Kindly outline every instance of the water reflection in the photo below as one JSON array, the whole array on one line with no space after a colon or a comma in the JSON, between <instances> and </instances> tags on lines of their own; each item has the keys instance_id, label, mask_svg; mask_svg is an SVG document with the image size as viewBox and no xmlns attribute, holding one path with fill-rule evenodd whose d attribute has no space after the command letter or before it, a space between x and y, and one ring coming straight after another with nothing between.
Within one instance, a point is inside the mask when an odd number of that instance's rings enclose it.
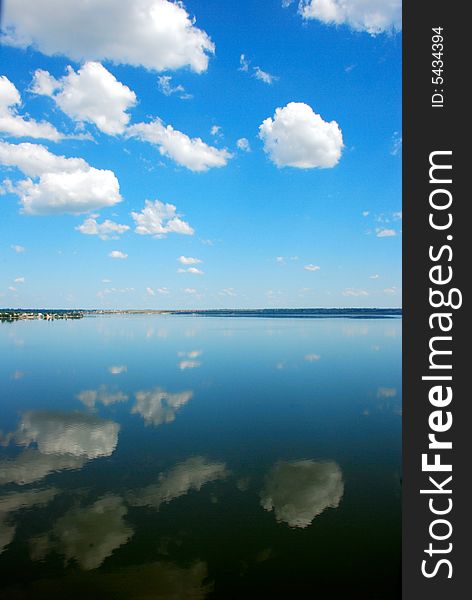
<instances>
[{"instance_id":1,"label":"water reflection","mask_svg":"<svg viewBox=\"0 0 472 600\"><path fill-rule=\"evenodd\" d=\"M89 408L94 408L97 403L100 403L106 406L119 402L124 402L128 400L128 396L119 390L113 391L109 391L104 384L95 390L84 390L78 393L76 398Z\"/></svg>"},{"instance_id":2,"label":"water reflection","mask_svg":"<svg viewBox=\"0 0 472 600\"><path fill-rule=\"evenodd\" d=\"M228 473L225 463L221 462L212 462L201 456L195 456L184 461L166 473L160 473L157 483L145 487L139 490L128 493L128 498L129 503L135 506L148 506L157 509L163 504L186 494L192 490L198 491L206 484L226 477Z\"/></svg>"},{"instance_id":3,"label":"water reflection","mask_svg":"<svg viewBox=\"0 0 472 600\"><path fill-rule=\"evenodd\" d=\"M112 455L117 445L120 427L118 423L91 415L54 411L30 411L23 413L17 430L13 435L17 444L28 446L35 443L40 453L45 454L68 454L74 456L83 456L90 459Z\"/></svg>"},{"instance_id":4,"label":"water reflection","mask_svg":"<svg viewBox=\"0 0 472 600\"><path fill-rule=\"evenodd\" d=\"M0 460L0 484L14 483L20 485L26 485L41 480L51 473L65 470L78 469L82 468L87 461L87 457L68 454L44 454L33 448L29 448L12 458L8 458Z\"/></svg>"},{"instance_id":5,"label":"water reflection","mask_svg":"<svg viewBox=\"0 0 472 600\"><path fill-rule=\"evenodd\" d=\"M342 498L344 491L344 486L342 472L338 464L334 461L320 462L313 460L299 460L295 461L282 461L275 464L266 478L265 486L261 494L261 505L268 511L274 511L277 522L285 522L291 527L305 528L309 526L315 517L319 515L328 507L337 508Z\"/></svg>"},{"instance_id":6,"label":"water reflection","mask_svg":"<svg viewBox=\"0 0 472 600\"><path fill-rule=\"evenodd\" d=\"M49 552L55 551L61 554L66 562L73 560L77 562L81 569L89 570L98 568L108 556L112 554L114 550L127 543L134 533L133 528L124 520L127 510L121 498L116 496L107 496L86 507L74 507L56 521L51 532L31 541L31 560L40 560L45 558Z\"/></svg>"},{"instance_id":7,"label":"water reflection","mask_svg":"<svg viewBox=\"0 0 472 600\"><path fill-rule=\"evenodd\" d=\"M0 496L0 552L1 554L12 541L14 537L16 529L16 524L12 523L12 517L14 513L23 509L46 505L57 495L58 491L54 488L39 490L34 489L26 491L17 492L13 492Z\"/></svg>"},{"instance_id":8,"label":"water reflection","mask_svg":"<svg viewBox=\"0 0 472 600\"><path fill-rule=\"evenodd\" d=\"M175 420L175 416L178 410L182 408L193 396L193 392L189 390L176 393L170 393L158 387L152 390L140 391L135 393L136 402L131 412L142 416L146 425L151 425L158 426L165 423L169 423Z\"/></svg>"}]
</instances>

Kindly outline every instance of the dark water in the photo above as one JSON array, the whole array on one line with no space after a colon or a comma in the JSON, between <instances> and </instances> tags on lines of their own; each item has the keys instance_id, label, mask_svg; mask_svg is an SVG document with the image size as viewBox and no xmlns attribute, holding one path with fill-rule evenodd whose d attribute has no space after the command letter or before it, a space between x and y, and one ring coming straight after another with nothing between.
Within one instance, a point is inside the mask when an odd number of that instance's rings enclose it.
<instances>
[{"instance_id":1,"label":"dark water","mask_svg":"<svg viewBox=\"0 0 472 600\"><path fill-rule=\"evenodd\" d=\"M75 321L24 321L0 325L2 399L0 463L0 598L109 598L124 599L277 598L360 598L380 600L399 597L401 518L401 319L298 319L171 316L94 316Z\"/></svg>"}]
</instances>

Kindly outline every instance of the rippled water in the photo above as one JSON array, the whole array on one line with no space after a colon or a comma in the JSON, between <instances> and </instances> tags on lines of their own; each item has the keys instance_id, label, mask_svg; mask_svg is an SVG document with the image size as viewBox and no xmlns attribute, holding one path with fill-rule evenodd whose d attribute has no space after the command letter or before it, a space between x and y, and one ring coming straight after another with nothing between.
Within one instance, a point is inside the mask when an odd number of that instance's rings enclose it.
<instances>
[{"instance_id":1,"label":"rippled water","mask_svg":"<svg viewBox=\"0 0 472 600\"><path fill-rule=\"evenodd\" d=\"M398 598L400 569L401 415L401 319L296 319L169 316L95 316L76 321L29 321L0 325L2 404L0 423L0 598L98 598L135 599L264 598Z\"/></svg>"}]
</instances>

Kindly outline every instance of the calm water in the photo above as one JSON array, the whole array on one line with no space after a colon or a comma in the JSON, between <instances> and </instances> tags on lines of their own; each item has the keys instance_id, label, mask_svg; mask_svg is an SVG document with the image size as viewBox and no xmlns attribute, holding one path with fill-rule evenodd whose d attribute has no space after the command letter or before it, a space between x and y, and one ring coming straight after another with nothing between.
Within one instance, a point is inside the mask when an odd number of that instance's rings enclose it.
<instances>
[{"instance_id":1,"label":"calm water","mask_svg":"<svg viewBox=\"0 0 472 600\"><path fill-rule=\"evenodd\" d=\"M401 319L296 319L168 316L95 316L76 321L27 321L0 325L2 404L0 423L0 598L198 599L203 598L360 598L380 600L399 597L401 518Z\"/></svg>"}]
</instances>

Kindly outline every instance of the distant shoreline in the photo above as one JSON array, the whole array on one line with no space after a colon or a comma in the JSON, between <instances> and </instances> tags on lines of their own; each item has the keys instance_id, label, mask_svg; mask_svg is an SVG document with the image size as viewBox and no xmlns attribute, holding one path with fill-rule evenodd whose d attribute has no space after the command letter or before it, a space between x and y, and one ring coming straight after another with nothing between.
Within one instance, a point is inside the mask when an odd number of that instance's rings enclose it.
<instances>
[{"instance_id":1,"label":"distant shoreline","mask_svg":"<svg viewBox=\"0 0 472 600\"><path fill-rule=\"evenodd\" d=\"M88 316L111 315L169 315L215 317L252 317L281 318L354 318L370 319L387 318L397 318L402 316L402 308L295 308L291 309L283 308L279 309L265 308L263 309L176 309L172 310L132 309L117 310L89 309L76 309L72 310L62 309L0 309L0 321L7 322L22 320L45 320L68 319L80 319Z\"/></svg>"}]
</instances>

